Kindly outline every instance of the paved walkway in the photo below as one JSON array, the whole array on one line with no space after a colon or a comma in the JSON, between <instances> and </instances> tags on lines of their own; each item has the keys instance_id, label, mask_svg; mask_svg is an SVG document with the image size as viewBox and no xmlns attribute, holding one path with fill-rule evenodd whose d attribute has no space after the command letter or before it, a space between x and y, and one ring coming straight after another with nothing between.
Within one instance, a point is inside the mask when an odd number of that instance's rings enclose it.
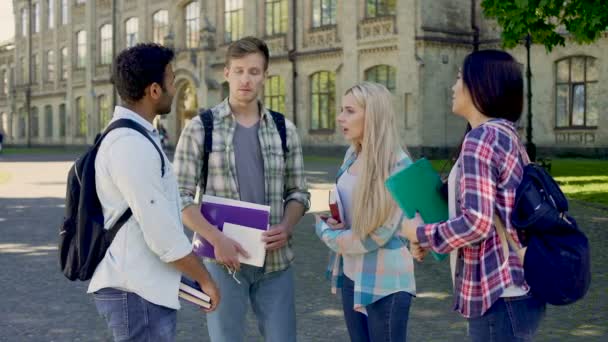
<instances>
[{"instance_id":1,"label":"paved walkway","mask_svg":"<svg viewBox=\"0 0 608 342\"><path fill-rule=\"evenodd\" d=\"M0 185L0 278L2 294L0 298L0 341L110 341L110 336L103 321L97 314L91 297L85 294L86 284L68 281L59 273L56 248L58 227L62 217L65 189L65 178L73 156L0 156L0 173L10 173L10 179ZM593 282L588 296L582 302L566 307L550 307L537 341L608 341L608 253L604 247L608 238L608 210L593 208L580 203L573 203L572 212L588 235L593 245ZM329 285L323 276L326 259L326 250L314 235L311 215L307 215L297 228L295 238L297 286L296 294L299 341L348 341L342 315L339 298L329 293ZM416 265L418 296L413 303L409 326L409 341L465 341L466 322L450 310L452 297L447 263L438 263L429 259L426 263ZM307 164L307 173L313 195L313 212L323 210L327 199L327 192L337 166L320 163ZM178 315L178 341L208 341L203 313L185 303ZM260 341L255 322L250 315L247 322L249 332L247 341Z\"/></svg>"}]
</instances>

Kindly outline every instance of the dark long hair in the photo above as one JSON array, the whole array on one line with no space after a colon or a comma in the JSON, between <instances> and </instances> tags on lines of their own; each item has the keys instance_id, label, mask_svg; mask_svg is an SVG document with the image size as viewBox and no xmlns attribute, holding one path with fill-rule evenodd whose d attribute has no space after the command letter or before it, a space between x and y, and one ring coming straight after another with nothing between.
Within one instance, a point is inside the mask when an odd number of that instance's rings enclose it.
<instances>
[{"instance_id":1,"label":"dark long hair","mask_svg":"<svg viewBox=\"0 0 608 342\"><path fill-rule=\"evenodd\" d=\"M515 123L521 116L523 105L523 78L521 66L509 53L498 50L482 50L473 52L465 58L461 72L463 84L471 96L475 108L487 117L505 119ZM442 166L441 173L445 172L446 168L458 159L464 141L463 137L459 146L452 154L451 158ZM470 131L472 127L468 123L464 136Z\"/></svg>"}]
</instances>

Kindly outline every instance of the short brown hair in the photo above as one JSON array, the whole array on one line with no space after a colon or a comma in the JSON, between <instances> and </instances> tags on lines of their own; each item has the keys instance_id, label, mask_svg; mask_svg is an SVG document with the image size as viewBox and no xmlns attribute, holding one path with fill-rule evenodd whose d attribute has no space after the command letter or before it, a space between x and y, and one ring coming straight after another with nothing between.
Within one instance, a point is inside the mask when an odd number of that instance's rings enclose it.
<instances>
[{"instance_id":1,"label":"short brown hair","mask_svg":"<svg viewBox=\"0 0 608 342\"><path fill-rule=\"evenodd\" d=\"M258 53L262 54L265 60L264 63L264 70L267 70L268 66L269 56L269 51L266 43L262 40L255 37L249 36L240 39L230 44L227 50L225 58L225 63L226 67L229 67L231 59L236 58L241 58L249 54Z\"/></svg>"}]
</instances>

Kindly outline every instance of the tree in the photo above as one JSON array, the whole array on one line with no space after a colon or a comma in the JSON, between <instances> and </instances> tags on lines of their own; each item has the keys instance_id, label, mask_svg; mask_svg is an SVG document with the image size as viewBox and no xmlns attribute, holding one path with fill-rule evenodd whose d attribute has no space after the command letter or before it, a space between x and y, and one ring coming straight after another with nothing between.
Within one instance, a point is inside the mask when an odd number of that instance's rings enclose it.
<instances>
[{"instance_id":1,"label":"tree","mask_svg":"<svg viewBox=\"0 0 608 342\"><path fill-rule=\"evenodd\" d=\"M502 39L504 47L513 48L525 39L527 58L526 76L527 80L527 100L528 106L526 133L526 148L531 161L536 161L536 147L533 142L532 133L532 101L530 57L530 47L532 43L543 44L548 53L557 45L565 46L566 34L578 43L593 43L608 27L608 12L605 0L482 0L481 5L487 18L495 19L502 28Z\"/></svg>"},{"instance_id":2,"label":"tree","mask_svg":"<svg viewBox=\"0 0 608 342\"><path fill-rule=\"evenodd\" d=\"M608 28L608 13L606 0L482 0L481 4L484 14L488 18L496 19L498 23L502 28L502 35L503 45L507 48L512 48L518 45L529 33L531 40L535 43L544 45L548 53L557 45L565 46L565 35L570 36L575 42L588 44L598 39L602 33Z\"/></svg>"}]
</instances>

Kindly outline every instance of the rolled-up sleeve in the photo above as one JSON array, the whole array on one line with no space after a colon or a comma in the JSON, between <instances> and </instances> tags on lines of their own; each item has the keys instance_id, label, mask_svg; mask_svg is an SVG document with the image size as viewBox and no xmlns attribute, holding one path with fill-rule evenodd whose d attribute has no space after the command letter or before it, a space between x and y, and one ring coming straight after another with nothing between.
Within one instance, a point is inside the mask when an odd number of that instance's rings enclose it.
<instances>
[{"instance_id":1,"label":"rolled-up sleeve","mask_svg":"<svg viewBox=\"0 0 608 342\"><path fill-rule=\"evenodd\" d=\"M109 173L112 180L133 212L133 216L142 230L144 239L149 248L164 262L172 262L188 255L193 250L190 242L184 233L179 211L174 198L167 197L164 181L160 173L161 163L160 156L147 139L140 135L125 135L114 141L108 151L111 157L107 159Z\"/></svg>"},{"instance_id":2,"label":"rolled-up sleeve","mask_svg":"<svg viewBox=\"0 0 608 342\"><path fill-rule=\"evenodd\" d=\"M200 179L200 174L202 167L202 162L204 131L201 121L197 117L190 121L183 130L180 137L175 151L174 160L174 169L176 174L181 201L181 208L182 210L191 205L196 205L195 198Z\"/></svg>"},{"instance_id":3,"label":"rolled-up sleeve","mask_svg":"<svg viewBox=\"0 0 608 342\"><path fill-rule=\"evenodd\" d=\"M289 151L287 155L286 162L284 186L284 201L286 205L290 201L294 200L304 205L306 211L308 211L310 207L310 192L308 192L306 180L304 172L304 166L302 149L298 134L294 125L288 121L286 123L288 143L288 147Z\"/></svg>"}]
</instances>

